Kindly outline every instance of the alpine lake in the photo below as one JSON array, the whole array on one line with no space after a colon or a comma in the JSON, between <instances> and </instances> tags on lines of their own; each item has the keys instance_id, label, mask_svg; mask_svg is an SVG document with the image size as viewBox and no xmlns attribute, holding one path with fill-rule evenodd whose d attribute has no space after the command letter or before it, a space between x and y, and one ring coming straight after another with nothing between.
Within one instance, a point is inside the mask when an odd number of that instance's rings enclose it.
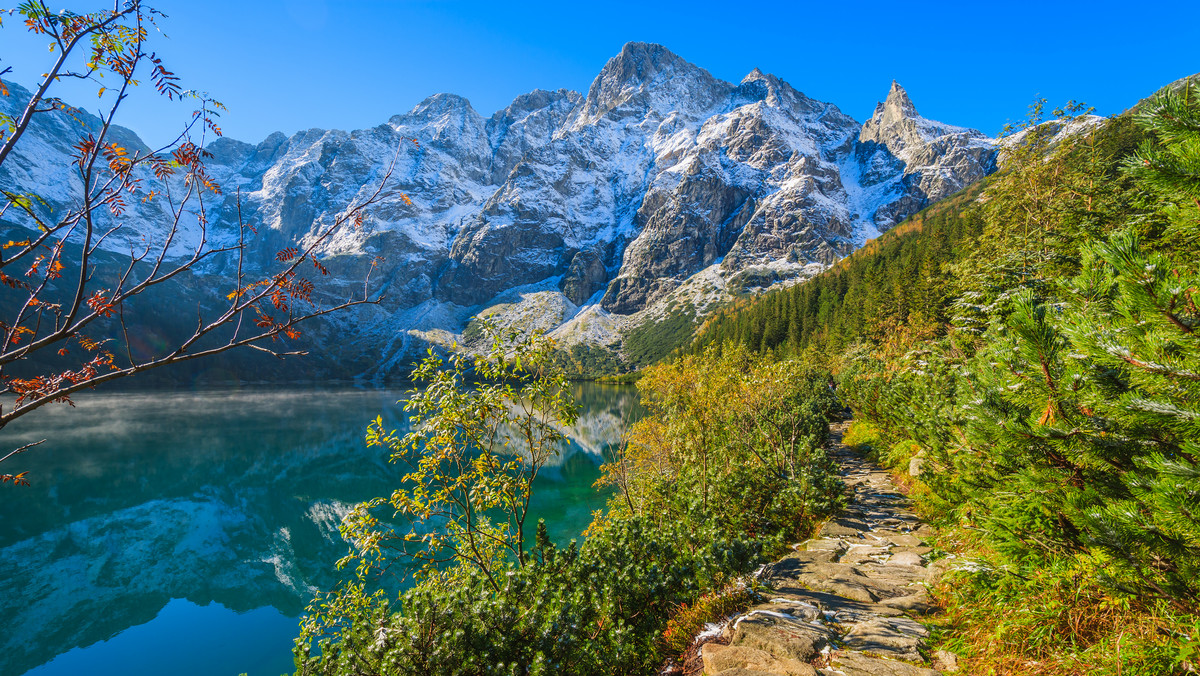
<instances>
[{"instance_id":1,"label":"alpine lake","mask_svg":"<svg viewBox=\"0 0 1200 676\"><path fill-rule=\"evenodd\" d=\"M288 385L82 393L74 406L52 405L21 418L5 429L5 445L13 448L45 438L46 442L5 463L4 472L28 471L29 487L3 486L0 499L0 676L59 676L74 675L277 676L293 671L291 651L300 618L315 592L331 588L342 576L334 565L349 549L337 530L342 516L357 502L392 492L403 473L382 448L367 448L363 437L370 421L381 415L387 428L405 432L410 424L401 403L406 388L368 388L345 385ZM577 538L609 496L592 486L619 441L622 425L641 414L635 387L578 382L574 387L580 415L560 453L534 482L531 523L544 518L552 539L561 545Z\"/></svg>"}]
</instances>

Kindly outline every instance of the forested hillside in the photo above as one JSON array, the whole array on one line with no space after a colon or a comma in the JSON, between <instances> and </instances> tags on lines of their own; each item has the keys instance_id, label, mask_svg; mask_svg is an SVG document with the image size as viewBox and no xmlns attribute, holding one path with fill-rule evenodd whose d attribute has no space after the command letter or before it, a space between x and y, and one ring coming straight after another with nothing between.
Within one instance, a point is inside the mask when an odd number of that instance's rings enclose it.
<instances>
[{"instance_id":1,"label":"forested hillside","mask_svg":"<svg viewBox=\"0 0 1200 676\"><path fill-rule=\"evenodd\" d=\"M978 212L967 208L977 199L985 182L981 182L942 202L920 212L810 281L743 301L716 314L703 328L688 352L697 352L707 345L734 341L763 351L776 350L792 356L812 350L824 352L837 351L861 338L878 340L891 328L906 324L941 333L947 320L949 272L945 266L970 252L983 226Z\"/></svg>"},{"instance_id":2,"label":"forested hillside","mask_svg":"<svg viewBox=\"0 0 1200 676\"><path fill-rule=\"evenodd\" d=\"M1021 136L1026 142L1008 153L1009 167L1027 166L1028 172L1013 171L983 180L909 218L820 275L804 283L736 303L710 318L686 352L699 352L705 345L734 341L762 351L773 350L787 355L818 354L831 358L858 341L878 342L895 337L897 330L926 337L944 336L956 317L954 308L968 288L971 275L1016 264L1028 267L1025 276L1045 266L1044 275L1068 274L1079 267L1078 244L1133 208L1127 179L1121 177L1120 164L1146 137L1128 113L1053 149L1052 157L1043 160L1062 125L1052 120ZM1024 197L1016 192L1024 181L1039 181L1026 214L1009 214ZM1004 262L1011 255L1025 255L1027 260ZM1039 113L1027 127L1040 125Z\"/></svg>"},{"instance_id":3,"label":"forested hillside","mask_svg":"<svg viewBox=\"0 0 1200 676\"><path fill-rule=\"evenodd\" d=\"M968 658L967 673L1130 674L1196 673L1200 644L1200 336L1200 88L1192 81L1171 86L1122 115L1064 140L1054 133L1071 123L1070 109L1047 115L1037 104L1027 124L1009 139L1002 173L910 218L884 237L813 280L733 307L710 321L691 349L738 343L830 366L837 374L839 396L856 414L849 439L912 479L922 510L942 523L942 548L965 560L942 586L942 645Z\"/></svg>"}]
</instances>

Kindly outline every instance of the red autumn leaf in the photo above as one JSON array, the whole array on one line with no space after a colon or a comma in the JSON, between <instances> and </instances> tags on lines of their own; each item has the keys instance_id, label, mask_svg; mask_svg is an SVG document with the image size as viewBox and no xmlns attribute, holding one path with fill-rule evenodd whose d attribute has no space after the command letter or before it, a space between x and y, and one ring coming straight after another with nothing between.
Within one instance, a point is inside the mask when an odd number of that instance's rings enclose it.
<instances>
[{"instance_id":1,"label":"red autumn leaf","mask_svg":"<svg viewBox=\"0 0 1200 676\"><path fill-rule=\"evenodd\" d=\"M98 315L102 317L112 317L115 307L106 296L107 290L99 290L92 294L86 301L89 307Z\"/></svg>"},{"instance_id":2,"label":"red autumn leaf","mask_svg":"<svg viewBox=\"0 0 1200 676\"><path fill-rule=\"evenodd\" d=\"M286 302L286 297L283 290L278 288L271 291L270 296L271 301L276 308L284 312L288 312L288 306Z\"/></svg>"}]
</instances>

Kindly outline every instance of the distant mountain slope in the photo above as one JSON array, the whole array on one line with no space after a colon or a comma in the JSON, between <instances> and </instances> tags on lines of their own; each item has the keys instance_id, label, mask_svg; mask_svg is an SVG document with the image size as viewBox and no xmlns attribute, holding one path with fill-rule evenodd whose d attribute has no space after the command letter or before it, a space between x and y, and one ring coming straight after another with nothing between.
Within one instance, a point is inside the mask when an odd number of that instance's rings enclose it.
<instances>
[{"instance_id":1,"label":"distant mountain slope","mask_svg":"<svg viewBox=\"0 0 1200 676\"><path fill-rule=\"evenodd\" d=\"M833 355L858 341L884 341L902 325L936 335L948 320L950 274L945 265L960 260L973 250L983 226L978 212L971 209L989 181L981 181L938 203L925 208L816 277L799 284L734 303L709 318L686 351L698 354L710 345L734 341L764 352L770 350L795 355L810 352Z\"/></svg>"},{"instance_id":2,"label":"distant mountain slope","mask_svg":"<svg viewBox=\"0 0 1200 676\"><path fill-rule=\"evenodd\" d=\"M833 359L857 343L881 344L898 339L901 331L928 338L945 334L951 324L956 300L963 291L955 268L986 249L984 205L989 199L989 187L1005 177L1013 165L1005 164L1005 172L978 180L955 193L912 214L891 229L804 283L735 301L708 317L693 341L677 344L684 352L699 353L709 345L735 341L756 350ZM1067 121L1051 120L1037 126L1043 138L1038 162L1049 161L1055 153L1070 149L1069 142L1088 134L1088 152L1116 166L1116 159L1131 153L1143 137L1131 131L1131 115L1125 114L1108 119L1087 114ZM1001 152L1024 139L1030 128L1004 138ZM931 180L940 187L953 185L931 174L914 174L914 182ZM1068 168L1083 165L1085 161L1074 155L1063 161Z\"/></svg>"},{"instance_id":3,"label":"distant mountain slope","mask_svg":"<svg viewBox=\"0 0 1200 676\"><path fill-rule=\"evenodd\" d=\"M256 145L223 138L210 144L212 174L226 189L222 198L206 206L216 241L236 223L239 191L243 218L260 226L255 255L268 261L277 250L302 242L353 200L371 189L394 156L397 162L392 188L361 229L344 231L323 252L348 279L380 255L383 303L328 325L314 350L364 376L386 375L407 361L414 348L459 337L471 316L497 309L502 322L551 331L565 343L616 344L627 329L675 311L704 312L737 291L806 279L906 216L992 172L996 166L996 143L981 133L923 119L898 83L865 125L756 68L737 85L723 81L658 45L629 42L601 71L587 93L534 90L485 120L463 97L440 93L375 128L349 132L313 129L289 137L276 133ZM21 155L0 174L6 188L43 193L64 204L75 197L65 167L79 125L61 116L42 118ZM162 217L148 209L131 213L150 237L161 234ZM16 86L0 106L9 111L29 94ZM128 251L126 243L114 242L114 252ZM130 131L127 145L142 146Z\"/></svg>"}]
</instances>

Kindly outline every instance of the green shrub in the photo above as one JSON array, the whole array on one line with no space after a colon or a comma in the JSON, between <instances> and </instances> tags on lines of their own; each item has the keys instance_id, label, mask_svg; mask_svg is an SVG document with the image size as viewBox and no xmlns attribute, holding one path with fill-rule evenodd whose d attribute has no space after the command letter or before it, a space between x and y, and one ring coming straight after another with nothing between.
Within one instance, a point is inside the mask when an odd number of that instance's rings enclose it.
<instances>
[{"instance_id":1,"label":"green shrub","mask_svg":"<svg viewBox=\"0 0 1200 676\"><path fill-rule=\"evenodd\" d=\"M828 386L829 375L792 362L777 362L768 356L757 356L740 347L728 346L647 368L638 385L651 416L635 424L619 459L605 466L605 481L619 488L613 507L664 523L719 524L730 533L747 533L776 543L805 537L822 517L835 509L841 494L841 482L825 448L829 417L841 407Z\"/></svg>"},{"instance_id":2,"label":"green shrub","mask_svg":"<svg viewBox=\"0 0 1200 676\"><path fill-rule=\"evenodd\" d=\"M552 546L541 523L529 565L509 567L502 586L495 590L476 568L467 568L450 583L434 577L401 595L399 612L393 612L379 598L363 604L341 632L320 642L320 654L314 656L310 643L298 643L296 653L298 673L328 676L381 673L418 676L508 674L620 674L651 673L662 660L660 635L676 608L695 599L700 590L749 571L761 558L761 545L746 539L724 539L710 528L698 533L681 527L664 528L634 517L612 521L580 546L573 542L564 550Z\"/></svg>"}]
</instances>

